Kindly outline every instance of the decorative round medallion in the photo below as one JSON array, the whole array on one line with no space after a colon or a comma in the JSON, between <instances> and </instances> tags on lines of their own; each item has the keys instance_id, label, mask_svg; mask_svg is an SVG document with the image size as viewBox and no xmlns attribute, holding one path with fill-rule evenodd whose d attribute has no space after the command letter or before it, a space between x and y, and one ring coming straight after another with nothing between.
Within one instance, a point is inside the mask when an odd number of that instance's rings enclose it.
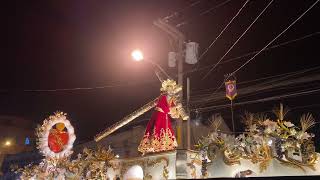
<instances>
[{"instance_id":1,"label":"decorative round medallion","mask_svg":"<svg viewBox=\"0 0 320 180\"><path fill-rule=\"evenodd\" d=\"M43 155L49 158L58 159L64 158L67 157L72 154L72 150L73 144L76 138L75 134L74 133L74 129L67 118L66 119L66 114L62 112L57 112L52 116L51 116L47 119L45 119L43 124L40 128L39 127L37 132L38 140L38 148Z\"/></svg>"}]
</instances>

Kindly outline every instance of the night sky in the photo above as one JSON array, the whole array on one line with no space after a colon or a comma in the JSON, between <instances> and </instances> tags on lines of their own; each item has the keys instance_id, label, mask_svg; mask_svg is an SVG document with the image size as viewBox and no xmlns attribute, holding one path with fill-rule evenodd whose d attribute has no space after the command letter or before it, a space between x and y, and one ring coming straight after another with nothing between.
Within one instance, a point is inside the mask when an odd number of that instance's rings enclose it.
<instances>
[{"instance_id":1,"label":"night sky","mask_svg":"<svg viewBox=\"0 0 320 180\"><path fill-rule=\"evenodd\" d=\"M1 30L2 42L4 46L1 60L0 115L16 116L29 120L33 127L55 111L60 110L66 112L76 129L77 142L92 140L93 136L105 128L146 103L158 95L160 84L153 72L153 68L147 63L131 61L130 51L136 48L142 49L147 57L160 64L174 77L176 69L169 69L167 65L167 52L171 50L167 36L153 25L154 20L168 16L175 12L181 12L168 21L173 25L186 21L187 23L178 28L186 35L187 40L199 42L201 54L241 7L245 0L231 1L209 13L198 15L203 12L225 1L226 0L202 0L191 8L185 8L197 1L160 0L103 0L29 0L27 1L9 1L1 5L3 22ZM320 66L319 46L320 34L262 53L236 74L238 82ZM273 3L232 50L225 59L236 57L252 51L259 50L283 30L310 6L315 0L296 1L288 0L278 0ZM269 2L265 0L252 0L202 59L199 66L203 67L215 63L219 59ZM191 92L219 86L225 74L233 71L249 58L243 58L237 61L220 65L206 79L200 80L207 71L198 71L187 74L191 79ZM320 4L319 3L272 45L294 39L320 31L319 26ZM290 107L304 106L317 103L320 93L316 94L251 105L240 106L235 109L238 130L242 127L237 118L246 110L259 112L271 110L277 103L282 102ZM297 118L303 112L312 112L319 122L320 115L320 104L306 108L299 108L288 117ZM241 93L238 101L251 100L288 93L289 89L276 92L270 92L241 99ZM109 86L103 89L52 91L27 91L30 90L44 90L95 87ZM303 90L308 87L320 88L319 80L297 90ZM230 111L225 109L220 111L227 121L230 122ZM185 65L185 71L191 70L194 65ZM216 105L229 103L225 100ZM245 88L244 84L238 88Z\"/></svg>"}]
</instances>

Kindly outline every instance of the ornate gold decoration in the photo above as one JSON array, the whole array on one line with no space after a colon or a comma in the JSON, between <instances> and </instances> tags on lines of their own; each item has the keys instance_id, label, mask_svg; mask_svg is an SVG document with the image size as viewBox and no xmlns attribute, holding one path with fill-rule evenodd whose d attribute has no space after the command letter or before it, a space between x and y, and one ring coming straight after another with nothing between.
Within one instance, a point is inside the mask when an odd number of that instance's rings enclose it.
<instances>
[{"instance_id":1,"label":"ornate gold decoration","mask_svg":"<svg viewBox=\"0 0 320 180\"><path fill-rule=\"evenodd\" d=\"M182 91L182 86L176 84L176 81L169 79L166 80L162 82L162 86L160 90L160 91L172 94L176 94L181 91Z\"/></svg>"},{"instance_id":2,"label":"ornate gold decoration","mask_svg":"<svg viewBox=\"0 0 320 180\"><path fill-rule=\"evenodd\" d=\"M305 172L305 167L310 169L315 170L314 166L317 160L317 156L314 145L311 140L314 135L305 132L316 123L311 114L302 115L300 119L301 125L301 130L289 121L284 120L285 116L289 110L280 104L279 108L275 108L274 112L278 118L274 121L268 119L266 115L260 114L255 114L246 112L242 119L244 124L246 125L246 133L241 134L231 141L224 135L218 132L219 122L212 122L214 131L207 136L200 139L198 145L195 147L200 150L200 154L206 154L209 159L213 160L218 152L223 152L223 160L228 165L240 164L240 159L248 159L254 164L259 163L260 172L265 171L273 158L279 160L281 164L300 169ZM297 160L288 155L289 153L299 157Z\"/></svg>"},{"instance_id":3,"label":"ornate gold decoration","mask_svg":"<svg viewBox=\"0 0 320 180\"><path fill-rule=\"evenodd\" d=\"M260 162L259 168L260 172L260 173L266 170L272 159L272 155L270 147L269 148L266 144L262 144L264 145L262 146L260 152L261 158L259 158L258 162Z\"/></svg>"},{"instance_id":4,"label":"ornate gold decoration","mask_svg":"<svg viewBox=\"0 0 320 180\"><path fill-rule=\"evenodd\" d=\"M308 113L307 114L303 114L300 119L301 126L302 130L303 133L307 131L310 128L315 125L315 121L312 115L313 114Z\"/></svg>"},{"instance_id":5,"label":"ornate gold decoration","mask_svg":"<svg viewBox=\"0 0 320 180\"><path fill-rule=\"evenodd\" d=\"M176 106L171 107L170 110L169 114L170 114L172 118L176 118L176 119L181 117L182 120L188 120L189 118L189 116L188 116L183 108L181 103L177 102L175 102Z\"/></svg>"},{"instance_id":6,"label":"ornate gold decoration","mask_svg":"<svg viewBox=\"0 0 320 180\"><path fill-rule=\"evenodd\" d=\"M138 148L138 151L142 152L143 154L147 153L156 152L166 151L173 150L177 147L177 143L175 138L168 127L166 130L162 129L160 131L160 136L157 136L155 132L156 132L156 130L155 128L151 136L148 132L146 135L145 134Z\"/></svg>"},{"instance_id":7,"label":"ornate gold decoration","mask_svg":"<svg viewBox=\"0 0 320 180\"><path fill-rule=\"evenodd\" d=\"M191 170L191 174L190 174L192 178L195 178L193 179L197 178L196 169L195 164L200 166L202 165L202 161L198 158L199 156L200 155L196 154L195 157L192 158L190 155L190 159L192 159L189 164L188 162L187 165L190 169Z\"/></svg>"},{"instance_id":8,"label":"ornate gold decoration","mask_svg":"<svg viewBox=\"0 0 320 180\"><path fill-rule=\"evenodd\" d=\"M240 164L241 154L232 152L230 149L225 149L223 153L224 157L223 155L223 160L225 163L226 164L232 166L230 165Z\"/></svg>"},{"instance_id":9,"label":"ornate gold decoration","mask_svg":"<svg viewBox=\"0 0 320 180\"><path fill-rule=\"evenodd\" d=\"M110 167L115 171L119 169L120 169L120 163L119 162L115 163L117 162L110 162Z\"/></svg>"},{"instance_id":10,"label":"ornate gold decoration","mask_svg":"<svg viewBox=\"0 0 320 180\"><path fill-rule=\"evenodd\" d=\"M59 161L55 162L45 159L38 165L29 165L16 171L22 173L20 178L23 180L36 179L64 179L68 180L81 179L86 179L90 180L97 179L107 179L106 174L107 176L107 168L111 166L110 161L114 159L114 155L111 151L111 149L107 149L99 147L96 151L90 149L84 148L83 153L78 155L77 159L70 161L71 160Z\"/></svg>"},{"instance_id":11,"label":"ornate gold decoration","mask_svg":"<svg viewBox=\"0 0 320 180\"><path fill-rule=\"evenodd\" d=\"M147 166L149 166L154 167L155 165L160 163L163 162L165 163L163 167L163 171L162 174L165 179L168 179L169 175L168 164L169 166L169 160L167 158L163 157L158 157L160 158L157 158L153 160L148 160L147 162Z\"/></svg>"},{"instance_id":12,"label":"ornate gold decoration","mask_svg":"<svg viewBox=\"0 0 320 180\"><path fill-rule=\"evenodd\" d=\"M276 158L280 163L280 164L290 167L302 170L305 174L306 170L300 165L290 161L287 161L281 158L277 157Z\"/></svg>"},{"instance_id":13,"label":"ornate gold decoration","mask_svg":"<svg viewBox=\"0 0 320 180\"><path fill-rule=\"evenodd\" d=\"M144 180L152 180L153 178L150 174L146 174L144 177Z\"/></svg>"}]
</instances>

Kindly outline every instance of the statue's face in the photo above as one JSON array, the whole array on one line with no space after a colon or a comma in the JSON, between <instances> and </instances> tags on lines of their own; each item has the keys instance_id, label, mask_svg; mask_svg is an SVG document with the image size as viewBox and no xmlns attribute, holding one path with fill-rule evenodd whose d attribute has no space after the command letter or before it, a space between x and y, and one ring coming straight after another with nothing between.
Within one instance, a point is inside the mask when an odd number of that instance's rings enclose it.
<instances>
[{"instance_id":1,"label":"statue's face","mask_svg":"<svg viewBox=\"0 0 320 180\"><path fill-rule=\"evenodd\" d=\"M175 90L173 86L169 85L167 88L167 91L168 95L174 95L175 94Z\"/></svg>"}]
</instances>

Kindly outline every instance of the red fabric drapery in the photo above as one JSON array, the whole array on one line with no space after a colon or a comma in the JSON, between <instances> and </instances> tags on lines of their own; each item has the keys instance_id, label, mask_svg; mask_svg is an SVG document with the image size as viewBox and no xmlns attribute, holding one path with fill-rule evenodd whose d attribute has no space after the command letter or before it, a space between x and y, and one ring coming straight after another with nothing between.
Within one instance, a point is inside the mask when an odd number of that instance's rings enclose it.
<instances>
[{"instance_id":1,"label":"red fabric drapery","mask_svg":"<svg viewBox=\"0 0 320 180\"><path fill-rule=\"evenodd\" d=\"M138 150L144 154L146 153L155 152L159 152L163 151L174 150L177 146L176 138L175 137L172 128L169 115L170 110L170 106L171 107L175 105L171 102L169 104L166 95L162 95L159 99L151 118L148 123L146 129L144 136L139 145Z\"/></svg>"}]
</instances>

